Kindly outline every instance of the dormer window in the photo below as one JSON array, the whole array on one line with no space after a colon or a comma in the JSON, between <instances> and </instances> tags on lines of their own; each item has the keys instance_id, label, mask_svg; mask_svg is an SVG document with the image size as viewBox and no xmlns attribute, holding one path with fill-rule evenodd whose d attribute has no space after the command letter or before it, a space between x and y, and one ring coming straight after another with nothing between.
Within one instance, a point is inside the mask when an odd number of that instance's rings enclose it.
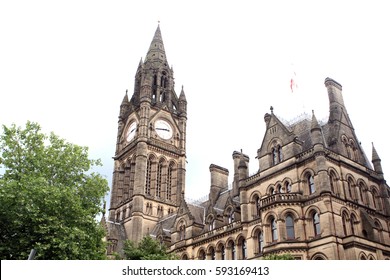
<instances>
[{"instance_id":1,"label":"dormer window","mask_svg":"<svg viewBox=\"0 0 390 280\"><path fill-rule=\"evenodd\" d=\"M272 161L272 165L275 165L283 161L282 149L280 145L278 144L274 144L271 150Z\"/></svg>"},{"instance_id":2,"label":"dormer window","mask_svg":"<svg viewBox=\"0 0 390 280\"><path fill-rule=\"evenodd\" d=\"M215 221L213 217L211 216L208 220L208 230L211 231L215 229Z\"/></svg>"}]
</instances>

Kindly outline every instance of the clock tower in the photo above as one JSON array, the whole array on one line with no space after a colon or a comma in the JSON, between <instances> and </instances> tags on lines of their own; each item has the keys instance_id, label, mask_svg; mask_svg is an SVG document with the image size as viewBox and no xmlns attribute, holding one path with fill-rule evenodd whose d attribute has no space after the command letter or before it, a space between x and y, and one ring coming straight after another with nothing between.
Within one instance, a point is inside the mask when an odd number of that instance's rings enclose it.
<instances>
[{"instance_id":1,"label":"clock tower","mask_svg":"<svg viewBox=\"0 0 390 280\"><path fill-rule=\"evenodd\" d=\"M174 90L174 77L173 69L169 67L159 26L158 26L146 56L145 61L141 60L135 75L134 91L130 100L127 91L120 106L117 139L109 214L109 222L121 226L123 237L137 242L150 232L163 217L175 212L184 196L185 185L187 101L182 87L179 97Z\"/></svg>"}]
</instances>

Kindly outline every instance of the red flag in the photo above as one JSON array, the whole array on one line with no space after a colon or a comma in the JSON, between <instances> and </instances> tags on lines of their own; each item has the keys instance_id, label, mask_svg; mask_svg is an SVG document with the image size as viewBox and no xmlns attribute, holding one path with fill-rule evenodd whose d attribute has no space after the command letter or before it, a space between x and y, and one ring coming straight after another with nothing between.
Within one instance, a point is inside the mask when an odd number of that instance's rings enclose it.
<instances>
[{"instance_id":1,"label":"red flag","mask_svg":"<svg viewBox=\"0 0 390 280\"><path fill-rule=\"evenodd\" d=\"M295 91L293 90L298 88L298 86L296 82L296 75L295 71L294 71L292 76L290 80L290 86L291 92L293 92Z\"/></svg>"}]
</instances>

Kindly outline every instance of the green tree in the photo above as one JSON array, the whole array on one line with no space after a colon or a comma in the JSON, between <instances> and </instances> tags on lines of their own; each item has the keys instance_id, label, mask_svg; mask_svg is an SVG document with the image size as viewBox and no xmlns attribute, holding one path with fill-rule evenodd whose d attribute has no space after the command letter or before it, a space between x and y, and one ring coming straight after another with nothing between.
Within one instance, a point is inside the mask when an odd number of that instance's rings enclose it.
<instances>
[{"instance_id":1,"label":"green tree","mask_svg":"<svg viewBox=\"0 0 390 280\"><path fill-rule=\"evenodd\" d=\"M130 240L126 240L124 247L124 251L125 259L132 260L170 260L179 259L176 255L172 253L168 253L165 245L160 243L148 235L147 235L137 244Z\"/></svg>"},{"instance_id":2,"label":"green tree","mask_svg":"<svg viewBox=\"0 0 390 280\"><path fill-rule=\"evenodd\" d=\"M40 127L37 123L27 122L25 129L13 125L9 127L3 126L3 132L0 136L0 167L3 173L0 178L0 259L27 259L32 248L36 249L36 259L100 259L105 258L104 230L95 218L102 211L101 206L103 197L109 189L107 180L90 170L94 166L101 165L100 160L89 160L88 155L88 148L69 143L52 133L48 136L42 133Z\"/></svg>"},{"instance_id":3,"label":"green tree","mask_svg":"<svg viewBox=\"0 0 390 280\"><path fill-rule=\"evenodd\" d=\"M279 255L275 254L269 254L271 255L267 255L262 259L267 260L294 260L294 257L290 254L283 254Z\"/></svg>"}]
</instances>

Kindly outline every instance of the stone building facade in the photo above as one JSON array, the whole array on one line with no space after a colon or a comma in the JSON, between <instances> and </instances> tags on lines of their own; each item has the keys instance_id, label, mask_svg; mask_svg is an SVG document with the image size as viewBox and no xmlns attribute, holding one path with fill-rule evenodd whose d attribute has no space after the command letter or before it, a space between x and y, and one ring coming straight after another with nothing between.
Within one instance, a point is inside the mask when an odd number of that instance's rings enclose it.
<instances>
[{"instance_id":1,"label":"stone building facade","mask_svg":"<svg viewBox=\"0 0 390 280\"><path fill-rule=\"evenodd\" d=\"M371 164L360 145L343 100L342 86L333 79L325 78L325 85L329 99L329 120L324 123L318 122L314 113L291 124L285 124L271 111L264 116L266 130L261 146L256 153L260 171L250 177L248 168L249 156L235 150L232 155L234 170L232 188L228 187L229 169L210 164L210 191L207 201L190 202L185 200L187 102L183 88L178 96L174 88L173 70L168 65L160 29L158 26L144 61L140 61L135 77L134 92L129 100L127 92L120 106L117 140L109 214L105 222L109 244L108 253L121 252L124 240L130 239L136 242L148 234L164 243L182 259L260 259L269 254L291 254L297 259L390 259L390 189L385 180L378 154L373 145Z\"/></svg>"}]
</instances>

